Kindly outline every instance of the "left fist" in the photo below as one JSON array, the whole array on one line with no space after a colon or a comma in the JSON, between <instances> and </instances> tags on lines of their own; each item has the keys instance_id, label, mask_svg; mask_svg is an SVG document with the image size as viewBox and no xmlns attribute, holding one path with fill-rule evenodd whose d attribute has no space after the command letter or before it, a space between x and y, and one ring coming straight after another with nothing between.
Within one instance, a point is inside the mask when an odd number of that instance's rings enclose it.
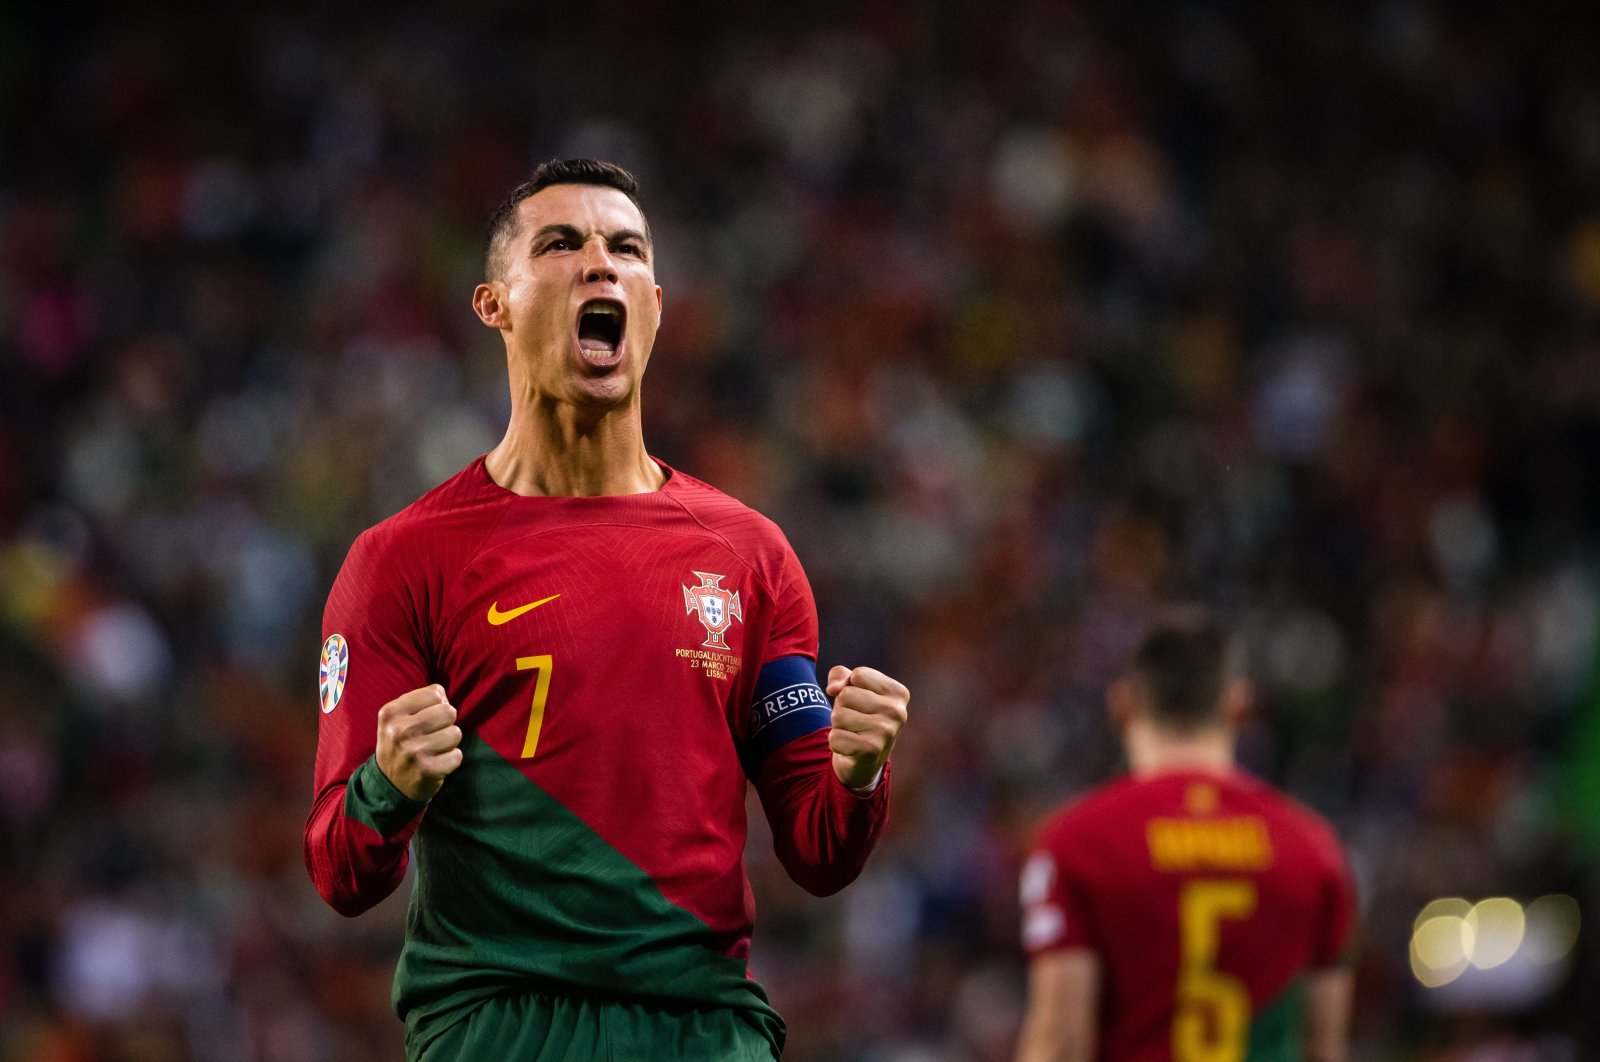
<instances>
[{"instance_id":1,"label":"left fist","mask_svg":"<svg viewBox=\"0 0 1600 1062\"><path fill-rule=\"evenodd\" d=\"M829 739L833 768L838 778L849 789L864 790L873 785L889 758L900 731L908 716L909 691L903 684L872 668L835 666L830 670L826 692L834 701Z\"/></svg>"}]
</instances>

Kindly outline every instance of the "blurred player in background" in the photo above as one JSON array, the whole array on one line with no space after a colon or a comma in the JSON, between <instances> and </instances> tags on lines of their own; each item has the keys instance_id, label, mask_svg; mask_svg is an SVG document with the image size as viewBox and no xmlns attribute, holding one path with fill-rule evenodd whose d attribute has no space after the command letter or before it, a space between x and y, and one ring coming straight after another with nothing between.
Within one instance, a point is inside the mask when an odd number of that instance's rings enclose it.
<instances>
[{"instance_id":1,"label":"blurred player in background","mask_svg":"<svg viewBox=\"0 0 1600 1062\"><path fill-rule=\"evenodd\" d=\"M474 311L505 340L513 406L507 434L490 453L355 541L326 604L315 800L304 838L307 864L320 893L340 912L354 916L390 894L402 880L412 837L419 868L393 994L413 1059L774 1059L785 1029L747 968L754 908L743 862L746 781L755 782L786 870L814 894L836 892L857 876L888 815L888 758L907 711L907 689L874 669L834 667L825 692L816 682L817 616L808 582L782 533L761 515L647 455L640 420L640 385L661 315L651 239L632 175L609 163L580 160L544 164L495 215Z\"/></svg>"},{"instance_id":2,"label":"blurred player in background","mask_svg":"<svg viewBox=\"0 0 1600 1062\"><path fill-rule=\"evenodd\" d=\"M1251 688L1238 674L1225 627L1202 608L1182 608L1163 613L1145 637L1126 676L1111 686L1107 700L1128 754L1132 776L1099 788L1047 820L1022 874L1023 942L1030 959L1028 1004L1018 1062L1103 1059L1118 1062L1216 1062L1305 1059L1328 1062L1345 1058L1352 975L1342 962L1353 929L1354 899L1343 856L1332 830L1319 816L1234 767L1235 732L1251 701Z\"/></svg>"}]
</instances>

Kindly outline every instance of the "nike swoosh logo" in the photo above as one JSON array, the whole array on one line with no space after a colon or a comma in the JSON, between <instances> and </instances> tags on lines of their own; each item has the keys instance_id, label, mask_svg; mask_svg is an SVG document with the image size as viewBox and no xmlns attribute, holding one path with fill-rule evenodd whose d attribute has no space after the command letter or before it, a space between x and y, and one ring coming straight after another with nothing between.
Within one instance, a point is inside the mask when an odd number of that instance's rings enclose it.
<instances>
[{"instance_id":1,"label":"nike swoosh logo","mask_svg":"<svg viewBox=\"0 0 1600 1062\"><path fill-rule=\"evenodd\" d=\"M489 607L487 616L488 622L492 625L502 625L534 609L550 602L561 596L559 593L504 612L499 611L497 601Z\"/></svg>"}]
</instances>

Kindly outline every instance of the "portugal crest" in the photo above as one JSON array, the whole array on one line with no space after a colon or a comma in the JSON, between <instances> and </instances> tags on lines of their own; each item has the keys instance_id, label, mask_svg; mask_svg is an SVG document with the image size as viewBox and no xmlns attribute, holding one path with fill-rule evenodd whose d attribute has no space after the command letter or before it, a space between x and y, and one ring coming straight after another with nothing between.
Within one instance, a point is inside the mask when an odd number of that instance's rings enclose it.
<instances>
[{"instance_id":1,"label":"portugal crest","mask_svg":"<svg viewBox=\"0 0 1600 1062\"><path fill-rule=\"evenodd\" d=\"M340 701L348 672L349 650L346 640L338 633L329 636L322 648L319 675L319 688L321 709L324 714L331 713Z\"/></svg>"},{"instance_id":2,"label":"portugal crest","mask_svg":"<svg viewBox=\"0 0 1600 1062\"><path fill-rule=\"evenodd\" d=\"M699 613L699 620L707 632L707 638L702 644L702 648L728 649L724 634L736 619L742 622L742 611L738 591L731 592L719 586L724 575L693 571L701 583L694 587L683 586L687 614Z\"/></svg>"}]
</instances>

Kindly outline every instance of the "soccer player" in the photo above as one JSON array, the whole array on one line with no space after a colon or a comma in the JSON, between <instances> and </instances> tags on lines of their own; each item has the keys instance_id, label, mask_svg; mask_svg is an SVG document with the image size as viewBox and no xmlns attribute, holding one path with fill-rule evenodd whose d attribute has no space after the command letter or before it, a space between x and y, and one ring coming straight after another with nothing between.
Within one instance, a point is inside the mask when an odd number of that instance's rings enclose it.
<instances>
[{"instance_id":1,"label":"soccer player","mask_svg":"<svg viewBox=\"0 0 1600 1062\"><path fill-rule=\"evenodd\" d=\"M1144 637L1127 675L1109 687L1108 702L1130 760L1131 776L1099 788L1046 821L1022 874L1023 944L1030 957L1028 1005L1018 1062L1110 1060L1121 1062L1229 1062L1301 1059L1329 1062L1344 1058L1352 975L1342 964L1353 922L1353 891L1335 835L1322 818L1234 767L1235 730L1251 700L1250 687L1235 672L1227 633L1215 618L1198 608L1182 608L1163 614Z\"/></svg>"},{"instance_id":2,"label":"soccer player","mask_svg":"<svg viewBox=\"0 0 1600 1062\"><path fill-rule=\"evenodd\" d=\"M783 866L809 892L829 895L857 876L884 824L889 804L889 757L907 713L908 690L871 667L833 667L825 691L816 683L817 617L808 581L780 530L742 504L647 455L640 420L640 386L661 315L652 240L632 175L606 162L572 160L542 164L494 215L475 313L505 341L512 403L508 430L493 451L355 541L326 603L314 803L305 832L306 863L321 895L346 916L367 910L401 883L412 844L418 869L393 991L411 1059L774 1059L782 1048L784 1025L747 969L754 907L742 860L747 780L757 787Z\"/></svg>"}]
</instances>

